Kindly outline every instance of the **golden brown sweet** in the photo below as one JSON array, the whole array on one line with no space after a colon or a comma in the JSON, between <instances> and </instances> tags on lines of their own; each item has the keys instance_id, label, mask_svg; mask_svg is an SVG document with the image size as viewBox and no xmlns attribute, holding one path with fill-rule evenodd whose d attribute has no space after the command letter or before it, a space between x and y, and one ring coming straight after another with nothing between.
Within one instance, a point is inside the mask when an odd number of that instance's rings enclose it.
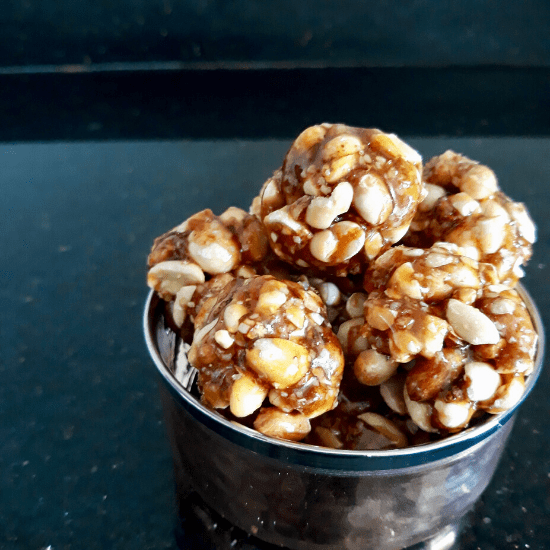
<instances>
[{"instance_id":1,"label":"golden brown sweet","mask_svg":"<svg viewBox=\"0 0 550 550\"><path fill-rule=\"evenodd\" d=\"M230 207L220 216L215 216L211 210L202 210L168 232L155 239L148 261L149 268L147 282L159 295L167 300L172 299L182 287L193 286L205 282L205 275L213 275L230 272L243 266L257 264L266 258L269 250L265 233L261 224L257 218L238 208Z\"/></svg>"},{"instance_id":2,"label":"golden brown sweet","mask_svg":"<svg viewBox=\"0 0 550 550\"><path fill-rule=\"evenodd\" d=\"M476 260L494 265L500 282L512 288L523 275L522 266L529 260L536 237L535 227L523 204L514 202L499 190L495 173L489 168L451 151L430 160L424 168L423 174L427 195L419 207L408 234L403 241L410 245L426 247L437 241L451 242L461 246L466 255Z\"/></svg>"},{"instance_id":3,"label":"golden brown sweet","mask_svg":"<svg viewBox=\"0 0 550 550\"><path fill-rule=\"evenodd\" d=\"M279 257L295 266L331 272L340 276L361 272L368 262L401 238L406 233L418 204L423 197L421 179L421 156L393 134L385 134L379 130L355 128L339 124L323 124L308 128L297 138L288 152L281 168L264 185L259 198L253 205L252 211L263 221L272 248Z\"/></svg>"},{"instance_id":4,"label":"golden brown sweet","mask_svg":"<svg viewBox=\"0 0 550 550\"><path fill-rule=\"evenodd\" d=\"M279 411L277 415L266 406L255 424L259 431L272 430L278 421L291 422L297 412L307 419L320 415L335 406L344 365L343 354L326 318L326 311L318 295L296 283L278 280L271 276L257 276L246 279L226 277L226 284L202 291L202 301L197 307L193 340L188 356L190 363L200 372L198 381L203 401L213 408L229 408L235 417L244 417L256 412L266 400ZM302 427L302 433L304 421L300 416Z\"/></svg>"},{"instance_id":5,"label":"golden brown sweet","mask_svg":"<svg viewBox=\"0 0 550 550\"><path fill-rule=\"evenodd\" d=\"M203 403L271 437L342 449L393 449L426 442L461 430L481 414L508 411L522 396L533 367L538 338L524 302L513 287L521 276L537 232L524 206L503 194L491 169L451 151L434 158L422 169L420 155L393 134L335 124L322 124L305 129L292 144L280 168L264 184L248 213L232 206L219 216L205 209L155 240L149 259L148 283L167 303L166 313L170 324L190 345L188 360L198 371L198 387Z\"/></svg>"},{"instance_id":6,"label":"golden brown sweet","mask_svg":"<svg viewBox=\"0 0 550 550\"><path fill-rule=\"evenodd\" d=\"M495 283L495 269L492 265L479 263L464 255L464 251L455 245L437 243L428 250L398 246L381 256L366 273L365 285L370 292L364 306L364 323L356 322L355 334L361 339L359 346L348 339L343 342L344 349L361 349L354 362L354 372L358 381L368 385L377 385L389 381L401 364L410 363L403 387L406 410L414 422L424 431L433 432L440 430L456 431L465 427L477 410L500 412L512 406L523 393L525 373L532 372L537 336L526 308L516 291Z\"/></svg>"}]
</instances>

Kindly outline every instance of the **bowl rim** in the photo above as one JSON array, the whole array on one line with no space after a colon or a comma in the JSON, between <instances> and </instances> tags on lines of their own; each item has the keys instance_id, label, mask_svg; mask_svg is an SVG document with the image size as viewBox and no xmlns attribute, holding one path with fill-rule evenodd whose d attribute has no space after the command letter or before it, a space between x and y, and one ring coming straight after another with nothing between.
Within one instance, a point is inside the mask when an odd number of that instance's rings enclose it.
<instances>
[{"instance_id":1,"label":"bowl rim","mask_svg":"<svg viewBox=\"0 0 550 550\"><path fill-rule=\"evenodd\" d=\"M541 317L531 296L522 284L518 282L516 289L524 301L530 314L538 339L533 371L528 377L523 395L511 409L494 415L490 420L450 436L442 440L404 449L384 450L341 450L271 438L245 426L230 421L202 404L178 382L160 355L155 339L156 314L159 305L162 301L152 289L146 298L143 320L143 327L146 344L150 355L162 379L167 385L174 398L197 420L221 436L237 445L274 459L301 466L343 471L383 471L414 467L453 457L479 444L494 434L507 424L532 390L542 370L545 345L545 334Z\"/></svg>"}]
</instances>

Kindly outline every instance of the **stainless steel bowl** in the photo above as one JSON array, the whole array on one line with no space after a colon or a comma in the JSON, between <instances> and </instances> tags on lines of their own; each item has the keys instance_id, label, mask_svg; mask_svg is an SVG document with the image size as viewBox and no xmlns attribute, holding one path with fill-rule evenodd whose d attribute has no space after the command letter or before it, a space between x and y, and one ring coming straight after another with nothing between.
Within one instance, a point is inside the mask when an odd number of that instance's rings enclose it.
<instances>
[{"instance_id":1,"label":"stainless steel bowl","mask_svg":"<svg viewBox=\"0 0 550 550\"><path fill-rule=\"evenodd\" d=\"M144 314L144 333L150 354L163 380L161 394L168 432L171 440L178 498L185 499L190 487L214 510L233 524L264 541L294 549L356 549L397 550L421 543L419 547L441 550L452 547L460 519L472 506L491 480L511 429L516 411L533 387L542 369L544 345L544 331L540 317L529 294L519 286L539 336L534 372L529 377L522 400L512 409L494 416L482 424L440 441L416 447L387 451L343 451L271 439L255 431L229 421L204 406L179 383L172 374L173 339L163 323L162 306L154 293L149 293Z\"/></svg>"}]
</instances>

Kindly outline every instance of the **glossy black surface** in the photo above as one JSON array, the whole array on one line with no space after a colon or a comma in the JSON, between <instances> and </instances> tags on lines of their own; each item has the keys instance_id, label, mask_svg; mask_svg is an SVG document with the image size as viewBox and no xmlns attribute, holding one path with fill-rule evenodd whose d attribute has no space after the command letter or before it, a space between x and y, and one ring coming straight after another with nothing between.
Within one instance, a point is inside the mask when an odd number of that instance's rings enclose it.
<instances>
[{"instance_id":1,"label":"glossy black surface","mask_svg":"<svg viewBox=\"0 0 550 550\"><path fill-rule=\"evenodd\" d=\"M63 96L62 80L52 84L60 93L52 104L47 81L18 105L37 116L21 113L22 126L18 126L16 113L0 131L0 184L2 191L0 226L0 301L0 549L28 549L175 548L172 464L158 397L156 371L147 354L141 329L141 314L145 296L145 259L153 238L206 206L218 213L231 204L246 208L266 177L278 166L298 125L306 121L290 100L283 108L286 117L278 121L274 105L266 105L268 124L261 133L263 110L258 99L255 119L243 118L242 127L256 130L239 134L240 112L222 108L222 92L212 99L213 114L204 99L171 112L170 107L179 103L169 93L164 107L145 100L129 128L126 107L116 90L86 105L86 90L110 81L104 74L76 93ZM394 94L395 112L378 114L387 131L396 130L427 158L451 147L493 167L506 194L526 203L539 228L539 238L524 281L549 327L550 231L550 151L548 103L542 98L533 103L530 89L545 90L549 80L530 72L531 86L509 103L498 103L494 94L484 104L501 123L483 137L418 137L418 132L404 132L416 120L433 120L433 135L456 136L456 111L424 96L417 100L424 108L413 116L397 108L412 101L407 93ZM550 506L550 374L547 367L530 397L523 406L496 477L465 523L459 550L515 548L548 549ZM192 499L180 537L182 548L213 548L208 532L191 526ZM339 100L347 108L347 124L368 124L368 118L353 92ZM461 112L464 131L483 127L481 107ZM85 113L105 113L99 133L81 131L97 119ZM327 100L327 117L317 108L309 112L332 121L338 112ZM532 104L531 119L519 119L515 106ZM233 548L250 548L254 543L241 534ZM431 103L442 106L437 118L428 108ZM430 136L427 122L421 133ZM533 120L533 128L520 120Z\"/></svg>"},{"instance_id":2,"label":"glossy black surface","mask_svg":"<svg viewBox=\"0 0 550 550\"><path fill-rule=\"evenodd\" d=\"M449 135L479 136L510 135L546 136L550 134L550 68L486 67L416 68L365 68L349 69L222 70L29 74L25 75L0 75L0 141L42 140L169 139L293 138L305 127L322 121L347 123L351 125L386 128L403 135L426 136Z\"/></svg>"}]
</instances>

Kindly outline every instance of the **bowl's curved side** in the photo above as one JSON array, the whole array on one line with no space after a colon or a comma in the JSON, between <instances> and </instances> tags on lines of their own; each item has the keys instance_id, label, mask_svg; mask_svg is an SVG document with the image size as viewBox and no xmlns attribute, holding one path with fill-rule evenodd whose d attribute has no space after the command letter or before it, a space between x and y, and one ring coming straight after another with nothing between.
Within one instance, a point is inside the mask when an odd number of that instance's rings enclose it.
<instances>
[{"instance_id":1,"label":"bowl's curved side","mask_svg":"<svg viewBox=\"0 0 550 550\"><path fill-rule=\"evenodd\" d=\"M173 396L196 420L234 444L241 446L259 454L301 466L351 472L356 471L380 471L419 466L448 458L467 451L482 442L508 423L521 404L527 397L535 384L542 370L545 344L544 329L541 318L532 298L522 285L518 284L517 288L527 306L539 337L534 369L527 381L524 394L515 406L507 411L498 414L484 423L437 442L410 448L380 451L344 451L272 439L246 427L233 423L206 407L186 390L175 378L170 369L166 358L173 352L171 334L165 327L160 311L160 300L152 290L147 297L143 319L143 329L148 350L160 374Z\"/></svg>"},{"instance_id":2,"label":"bowl's curved side","mask_svg":"<svg viewBox=\"0 0 550 550\"><path fill-rule=\"evenodd\" d=\"M328 461L334 468L317 467L317 463L327 466L326 456L315 463L315 454L301 457L307 466L298 463L295 453L273 457L253 451L249 445L238 444L195 418L166 384L161 384L161 393L168 433L171 439L178 504L181 510L186 510L185 502L190 490L195 491L207 505L231 523L267 542L298 550L340 550L344 548L359 550L391 550L408 547L444 532L451 532L486 488L495 470L513 423L509 422L500 429L467 450L440 460L427 460L424 464L402 468L393 468L388 462L383 469L356 471L344 467L345 459ZM356 466L371 461L363 456ZM284 454L285 446L276 447Z\"/></svg>"}]
</instances>

